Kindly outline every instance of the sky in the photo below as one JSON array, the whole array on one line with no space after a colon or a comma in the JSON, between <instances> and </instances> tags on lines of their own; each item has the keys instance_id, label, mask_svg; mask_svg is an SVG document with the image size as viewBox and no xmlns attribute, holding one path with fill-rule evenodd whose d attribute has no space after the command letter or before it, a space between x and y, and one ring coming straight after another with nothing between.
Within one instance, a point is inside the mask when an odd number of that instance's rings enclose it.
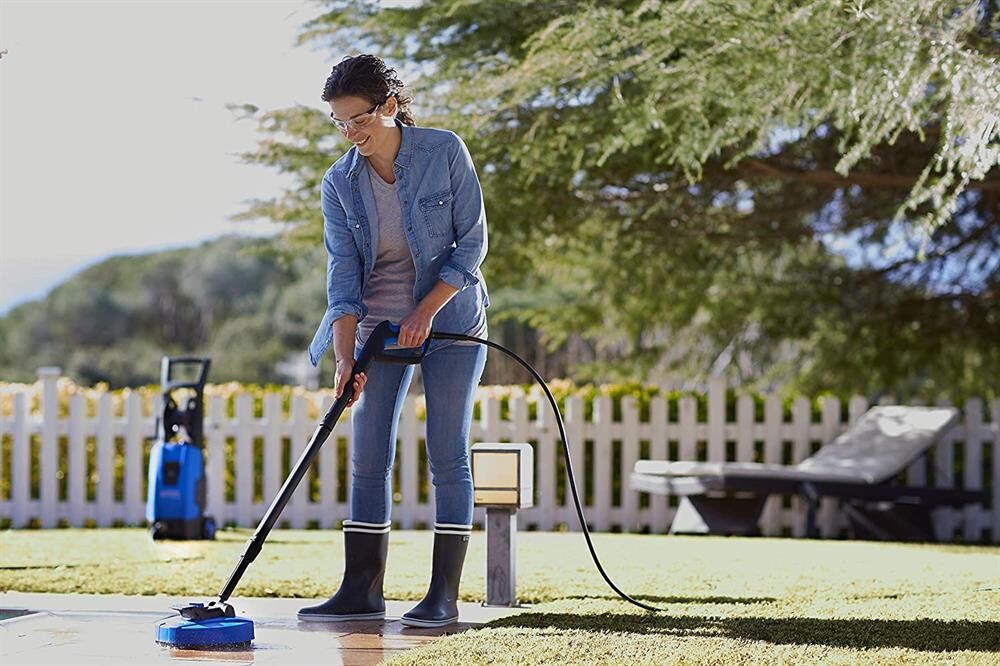
<instances>
[{"instance_id":1,"label":"sky","mask_svg":"<svg viewBox=\"0 0 1000 666\"><path fill-rule=\"evenodd\" d=\"M72 2L2 0L0 8L0 64L0 315L17 303L41 297L72 274L111 255L137 253L188 245L228 233L271 234L277 225L268 221L234 222L227 217L245 209L249 200L273 198L293 182L273 169L242 163L236 154L256 148L256 120L238 120L225 104L251 103L266 110L302 104L322 109L321 91L329 69L342 56L292 44L301 25L321 11L313 2L264 0Z\"/></svg>"}]
</instances>

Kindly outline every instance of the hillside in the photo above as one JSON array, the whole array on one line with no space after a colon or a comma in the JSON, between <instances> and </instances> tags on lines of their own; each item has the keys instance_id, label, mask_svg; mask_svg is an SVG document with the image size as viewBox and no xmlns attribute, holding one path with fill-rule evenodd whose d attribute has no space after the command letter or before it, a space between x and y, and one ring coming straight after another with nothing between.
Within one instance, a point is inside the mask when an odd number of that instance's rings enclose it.
<instances>
[{"instance_id":1,"label":"hillside","mask_svg":"<svg viewBox=\"0 0 1000 666\"><path fill-rule=\"evenodd\" d=\"M43 299L19 305L0 318L0 378L9 381L33 381L38 366L59 365L65 373L80 383L108 382L112 387L158 382L159 359L165 354L206 354L213 358L212 379L263 382L280 381L274 365L306 347L326 305L321 248L311 256L303 256L289 263L274 253L268 240L229 236L193 247L146 254L114 257L85 269L56 287Z\"/></svg>"}]
</instances>

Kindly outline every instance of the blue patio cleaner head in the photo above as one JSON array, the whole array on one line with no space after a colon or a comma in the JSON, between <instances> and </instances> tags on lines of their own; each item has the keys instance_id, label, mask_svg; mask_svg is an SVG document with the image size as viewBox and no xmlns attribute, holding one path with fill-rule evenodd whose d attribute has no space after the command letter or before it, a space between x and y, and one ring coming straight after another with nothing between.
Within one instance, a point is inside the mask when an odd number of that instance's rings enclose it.
<instances>
[{"instance_id":1,"label":"blue patio cleaner head","mask_svg":"<svg viewBox=\"0 0 1000 666\"><path fill-rule=\"evenodd\" d=\"M181 614L181 619L164 620L157 625L156 642L169 646L187 649L229 649L249 647L254 639L254 624L249 618L237 618L231 604L212 602L206 605L195 603L177 609Z\"/></svg>"}]
</instances>

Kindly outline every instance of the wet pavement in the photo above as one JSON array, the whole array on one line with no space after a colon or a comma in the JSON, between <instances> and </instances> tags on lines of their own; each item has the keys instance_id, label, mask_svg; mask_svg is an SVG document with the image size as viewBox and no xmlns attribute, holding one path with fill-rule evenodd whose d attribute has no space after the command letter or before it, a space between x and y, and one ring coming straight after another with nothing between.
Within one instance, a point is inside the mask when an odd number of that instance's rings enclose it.
<instances>
[{"instance_id":1,"label":"wet pavement","mask_svg":"<svg viewBox=\"0 0 1000 666\"><path fill-rule=\"evenodd\" d=\"M163 620L177 615L170 607L188 602L210 600L153 596L34 594L8 592L0 594L0 662L6 666L21 664L135 665L140 664L322 664L332 666L337 664L372 665L448 634L465 631L496 618L516 613L525 609L488 608L475 603L460 603L460 623L434 629L403 627L398 618L416 603L387 601L387 620L337 623L299 622L295 614L298 608L323 600L237 598L232 602L239 616L249 617L254 621L255 637L252 647L225 651L185 650L163 646L155 642L156 625Z\"/></svg>"}]
</instances>

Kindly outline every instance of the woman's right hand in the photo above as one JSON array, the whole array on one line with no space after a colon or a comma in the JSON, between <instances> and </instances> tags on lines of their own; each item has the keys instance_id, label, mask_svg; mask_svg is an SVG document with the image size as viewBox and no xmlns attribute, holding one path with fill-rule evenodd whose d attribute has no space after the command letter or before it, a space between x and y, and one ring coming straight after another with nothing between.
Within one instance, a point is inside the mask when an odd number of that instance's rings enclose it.
<instances>
[{"instance_id":1,"label":"woman's right hand","mask_svg":"<svg viewBox=\"0 0 1000 666\"><path fill-rule=\"evenodd\" d=\"M335 387L335 398L339 399L346 387L352 380L354 365L353 361L343 360L338 360L336 364ZM366 382L366 377L365 373L359 373L353 380L352 384L353 388L353 394L345 407L350 407L359 399Z\"/></svg>"}]
</instances>

